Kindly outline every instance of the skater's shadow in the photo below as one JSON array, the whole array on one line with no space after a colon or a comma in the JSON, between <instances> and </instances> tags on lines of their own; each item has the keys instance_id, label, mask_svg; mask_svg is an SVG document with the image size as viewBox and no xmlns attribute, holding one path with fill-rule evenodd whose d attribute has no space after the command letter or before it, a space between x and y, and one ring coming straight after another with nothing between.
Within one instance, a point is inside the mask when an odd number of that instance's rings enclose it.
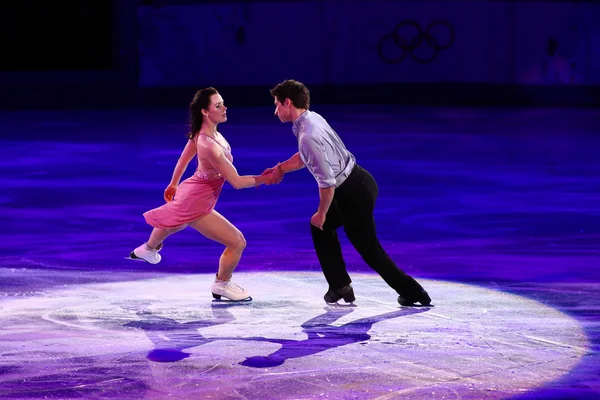
<instances>
[{"instance_id":1,"label":"skater's shadow","mask_svg":"<svg viewBox=\"0 0 600 400\"><path fill-rule=\"evenodd\" d=\"M375 323L399 317L428 311L428 309L406 308L387 313L352 321L340 326L330 325L335 321L354 311L352 307L328 307L325 313L309 320L301 325L302 330L308 337L303 340L294 340L260 337L227 337L205 338L197 329L233 322L236 318L224 307L212 307L213 318L209 320L204 320L181 323L173 319L157 316L146 310L135 311L144 320L128 322L124 326L143 330L156 347L147 354L148 359L157 362L172 362L181 361L191 355L183 350L222 340L253 341L275 343L281 345L280 349L267 356L254 356L246 358L240 365L257 368L275 367L281 365L288 359L304 357L342 346L367 341L372 337L367 333Z\"/></svg>"},{"instance_id":2,"label":"skater's shadow","mask_svg":"<svg viewBox=\"0 0 600 400\"><path fill-rule=\"evenodd\" d=\"M148 311L142 310L135 312L144 320L136 321L131 321L123 326L142 329L154 344L156 348L148 353L147 358L152 361L161 362L174 362L182 360L190 356L190 354L182 350L221 340L217 338L205 338L202 334L198 332L198 328L204 328L231 322L235 320L234 316L227 310L223 308L212 308L213 319L208 320L204 320L181 323L169 318L166 318L155 315Z\"/></svg>"},{"instance_id":3,"label":"skater's shadow","mask_svg":"<svg viewBox=\"0 0 600 400\"><path fill-rule=\"evenodd\" d=\"M256 356L250 357L239 364L249 367L262 368L273 367L281 365L288 359L304 357L342 346L369 340L371 336L367 333L375 323L399 317L428 311L428 309L408 308L357 320L339 326L329 325L354 310L350 308L329 308L325 313L305 322L301 325L303 332L307 334L308 338L304 340L289 340L259 337L245 338L241 340L248 340L280 344L282 348L267 356Z\"/></svg>"}]
</instances>

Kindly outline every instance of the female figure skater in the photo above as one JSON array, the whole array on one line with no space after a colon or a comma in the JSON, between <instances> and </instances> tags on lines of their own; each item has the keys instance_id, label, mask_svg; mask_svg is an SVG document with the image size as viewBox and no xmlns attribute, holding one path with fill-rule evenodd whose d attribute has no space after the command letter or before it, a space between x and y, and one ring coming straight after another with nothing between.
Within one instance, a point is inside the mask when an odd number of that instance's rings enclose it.
<instances>
[{"instance_id":1,"label":"female figure skater","mask_svg":"<svg viewBox=\"0 0 600 400\"><path fill-rule=\"evenodd\" d=\"M147 242L134 249L130 254L130 258L155 264L161 261L160 252L167 237L189 226L195 229L208 238L227 246L219 259L218 273L211 288L213 297L219 300L222 296L234 301L251 301L249 291L231 282L232 274L240 259L246 244L243 234L214 208L226 180L237 189L255 187L270 181L271 175L249 176L240 176L232 163L233 159L230 146L223 136L217 131L218 124L227 121L226 110L222 97L215 88L210 87L197 91L189 107L191 128L188 141L175 167L171 181L164 193L166 204L151 210L143 214L147 223L154 228ZM197 154L198 166L194 175L178 184L189 163Z\"/></svg>"}]
</instances>

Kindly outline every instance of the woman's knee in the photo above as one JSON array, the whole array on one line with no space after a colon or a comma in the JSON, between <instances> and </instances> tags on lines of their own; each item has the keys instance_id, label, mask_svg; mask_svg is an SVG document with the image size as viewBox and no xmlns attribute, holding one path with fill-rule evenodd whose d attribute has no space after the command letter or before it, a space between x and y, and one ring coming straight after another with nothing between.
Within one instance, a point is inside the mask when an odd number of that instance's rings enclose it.
<instances>
[{"instance_id":1,"label":"woman's knee","mask_svg":"<svg viewBox=\"0 0 600 400\"><path fill-rule=\"evenodd\" d=\"M245 249L247 244L246 240L244 236L239 230L236 234L234 240L227 246L229 247L236 250L240 252L244 250Z\"/></svg>"}]
</instances>

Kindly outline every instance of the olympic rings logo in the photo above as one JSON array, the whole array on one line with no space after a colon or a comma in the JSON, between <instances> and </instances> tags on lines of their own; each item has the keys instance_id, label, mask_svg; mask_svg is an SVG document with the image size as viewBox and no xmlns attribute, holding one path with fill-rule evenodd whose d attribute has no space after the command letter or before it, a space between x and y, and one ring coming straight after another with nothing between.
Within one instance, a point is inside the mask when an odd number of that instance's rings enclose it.
<instances>
[{"instance_id":1,"label":"olympic rings logo","mask_svg":"<svg viewBox=\"0 0 600 400\"><path fill-rule=\"evenodd\" d=\"M455 37L455 32L453 26L445 20L437 20L430 23L424 31L421 26L416 22L412 20L406 20L397 24L393 32L385 35L378 41L378 53L381 60L389 64L395 64L401 62L409 55L416 62L422 64L427 64L433 62L437 57L440 51L448 49L453 45ZM401 51L400 55L390 56L389 45L390 42L394 44L397 49ZM446 31L446 37L441 39L436 38L432 32L439 33L440 29ZM416 33L407 39L403 34L407 34L412 29Z\"/></svg>"}]
</instances>

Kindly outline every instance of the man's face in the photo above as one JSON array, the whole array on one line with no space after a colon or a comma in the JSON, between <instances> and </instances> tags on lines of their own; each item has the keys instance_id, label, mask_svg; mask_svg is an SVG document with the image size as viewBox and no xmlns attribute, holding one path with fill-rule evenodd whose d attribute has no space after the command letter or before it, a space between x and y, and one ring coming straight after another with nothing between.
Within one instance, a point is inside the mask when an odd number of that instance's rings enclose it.
<instances>
[{"instance_id":1,"label":"man's face","mask_svg":"<svg viewBox=\"0 0 600 400\"><path fill-rule=\"evenodd\" d=\"M275 96L274 100L275 110L274 114L278 116L281 122L288 122L292 121L291 114L291 102L289 98L285 99L284 103L281 103Z\"/></svg>"}]
</instances>

